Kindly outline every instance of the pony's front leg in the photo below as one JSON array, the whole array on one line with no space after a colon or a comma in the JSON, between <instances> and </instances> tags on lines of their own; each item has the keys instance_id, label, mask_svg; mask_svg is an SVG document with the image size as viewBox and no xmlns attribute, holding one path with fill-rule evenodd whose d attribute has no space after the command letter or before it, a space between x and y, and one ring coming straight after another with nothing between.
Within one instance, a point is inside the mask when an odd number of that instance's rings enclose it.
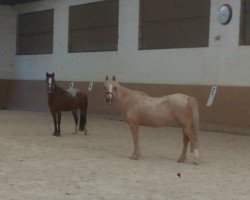
<instances>
[{"instance_id":1,"label":"pony's front leg","mask_svg":"<svg viewBox=\"0 0 250 200\"><path fill-rule=\"evenodd\" d=\"M52 112L51 111L54 123L54 131L53 136L56 136L57 134L57 117L56 113Z\"/></svg>"},{"instance_id":2,"label":"pony's front leg","mask_svg":"<svg viewBox=\"0 0 250 200\"><path fill-rule=\"evenodd\" d=\"M131 130L133 136L134 146L134 151L131 157L131 159L136 160L138 160L140 156L139 142L139 138L138 134L139 126L134 124L129 124L129 126Z\"/></svg>"}]
</instances>

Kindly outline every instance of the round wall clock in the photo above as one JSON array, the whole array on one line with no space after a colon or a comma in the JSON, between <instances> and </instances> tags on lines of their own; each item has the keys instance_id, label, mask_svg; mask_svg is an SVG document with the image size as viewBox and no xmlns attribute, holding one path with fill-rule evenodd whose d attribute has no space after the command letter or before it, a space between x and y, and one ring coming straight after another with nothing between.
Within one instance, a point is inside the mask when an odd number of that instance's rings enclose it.
<instances>
[{"instance_id":1,"label":"round wall clock","mask_svg":"<svg viewBox=\"0 0 250 200\"><path fill-rule=\"evenodd\" d=\"M220 23L224 25L228 24L231 20L232 16L232 9L230 5L226 4L222 5L219 9L217 14L217 18Z\"/></svg>"}]
</instances>

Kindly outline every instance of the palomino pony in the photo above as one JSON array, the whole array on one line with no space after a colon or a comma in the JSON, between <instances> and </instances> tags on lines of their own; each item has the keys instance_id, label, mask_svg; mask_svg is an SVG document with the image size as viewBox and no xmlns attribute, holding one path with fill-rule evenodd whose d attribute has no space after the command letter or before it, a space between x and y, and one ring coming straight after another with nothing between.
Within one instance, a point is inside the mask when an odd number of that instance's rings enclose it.
<instances>
[{"instance_id":1,"label":"palomino pony","mask_svg":"<svg viewBox=\"0 0 250 200\"><path fill-rule=\"evenodd\" d=\"M160 97L155 98L151 97L144 93L139 91L131 90L120 85L114 76L111 80L106 75L105 85L104 83L106 94L106 101L108 104L117 103L123 118L128 124L131 130L133 136L134 146L134 151L130 159L138 160L140 154L139 143L139 139L138 134L139 126L160 127L168 125L171 122L176 122L182 127L183 131L183 149L181 155L178 160L178 162L184 162L186 159L187 148L190 141L191 145L191 152L194 152L194 156L195 158L194 163L199 165L198 137L197 137L199 126L199 120L198 105L195 98L182 94L176 94Z\"/></svg>"},{"instance_id":2,"label":"palomino pony","mask_svg":"<svg viewBox=\"0 0 250 200\"><path fill-rule=\"evenodd\" d=\"M75 123L75 133L77 133L78 119L77 111L79 108L80 112L80 120L79 131L84 131L84 134L87 134L86 123L86 118L88 103L87 95L83 93L78 89L73 87L71 87L67 90L65 90L57 86L55 80L55 75L53 72L52 74L46 73L47 92L48 94L48 103L50 111L53 117L54 123L54 131L53 135L56 136L60 136L60 131L61 115L62 111L72 111Z\"/></svg>"}]
</instances>

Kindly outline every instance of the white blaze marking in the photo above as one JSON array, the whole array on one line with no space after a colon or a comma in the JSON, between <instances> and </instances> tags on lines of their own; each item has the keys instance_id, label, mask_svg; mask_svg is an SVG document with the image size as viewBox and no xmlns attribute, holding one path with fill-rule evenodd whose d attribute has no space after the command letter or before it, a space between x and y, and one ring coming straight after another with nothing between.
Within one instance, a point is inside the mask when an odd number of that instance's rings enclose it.
<instances>
[{"instance_id":1,"label":"white blaze marking","mask_svg":"<svg viewBox=\"0 0 250 200\"><path fill-rule=\"evenodd\" d=\"M109 85L109 93L113 94L112 93L113 87L112 85Z\"/></svg>"},{"instance_id":2,"label":"white blaze marking","mask_svg":"<svg viewBox=\"0 0 250 200\"><path fill-rule=\"evenodd\" d=\"M49 78L48 81L49 85L53 84L52 83L52 78Z\"/></svg>"}]
</instances>

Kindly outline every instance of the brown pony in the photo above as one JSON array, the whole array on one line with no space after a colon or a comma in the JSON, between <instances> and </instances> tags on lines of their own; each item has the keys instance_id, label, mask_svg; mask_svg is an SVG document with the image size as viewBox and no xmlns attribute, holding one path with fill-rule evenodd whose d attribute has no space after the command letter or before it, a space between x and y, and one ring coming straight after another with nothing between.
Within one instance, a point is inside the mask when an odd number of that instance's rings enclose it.
<instances>
[{"instance_id":1,"label":"brown pony","mask_svg":"<svg viewBox=\"0 0 250 200\"><path fill-rule=\"evenodd\" d=\"M140 154L139 143L139 139L138 134L139 126L160 127L168 125L171 122L176 122L182 127L183 131L183 148L182 153L177 162L184 162L186 159L187 148L190 141L191 145L191 152L194 152L194 156L195 158L194 163L199 164L198 140L197 136L199 128L199 120L198 105L195 98L182 94L176 94L160 97L154 98L149 96L145 93L139 91L131 90L120 85L114 76L111 81L106 75L106 79L104 84L105 88L106 96L106 102L109 104L115 103L118 104L121 114L123 118L128 124L131 130L133 136L134 146L134 151L130 159L138 160Z\"/></svg>"},{"instance_id":2,"label":"brown pony","mask_svg":"<svg viewBox=\"0 0 250 200\"><path fill-rule=\"evenodd\" d=\"M77 111L79 108L80 112L80 122L79 129L80 131L84 131L84 134L87 134L86 123L86 118L88 103L87 95L79 90L79 89L72 87L69 88L69 90L65 90L57 86L55 80L55 75L53 72L52 74L46 73L47 92L48 94L48 102L49 108L53 117L54 123L54 131L53 135L56 136L60 136L60 131L61 115L62 111L72 111L75 123L75 133L77 133L78 119Z\"/></svg>"}]
</instances>

